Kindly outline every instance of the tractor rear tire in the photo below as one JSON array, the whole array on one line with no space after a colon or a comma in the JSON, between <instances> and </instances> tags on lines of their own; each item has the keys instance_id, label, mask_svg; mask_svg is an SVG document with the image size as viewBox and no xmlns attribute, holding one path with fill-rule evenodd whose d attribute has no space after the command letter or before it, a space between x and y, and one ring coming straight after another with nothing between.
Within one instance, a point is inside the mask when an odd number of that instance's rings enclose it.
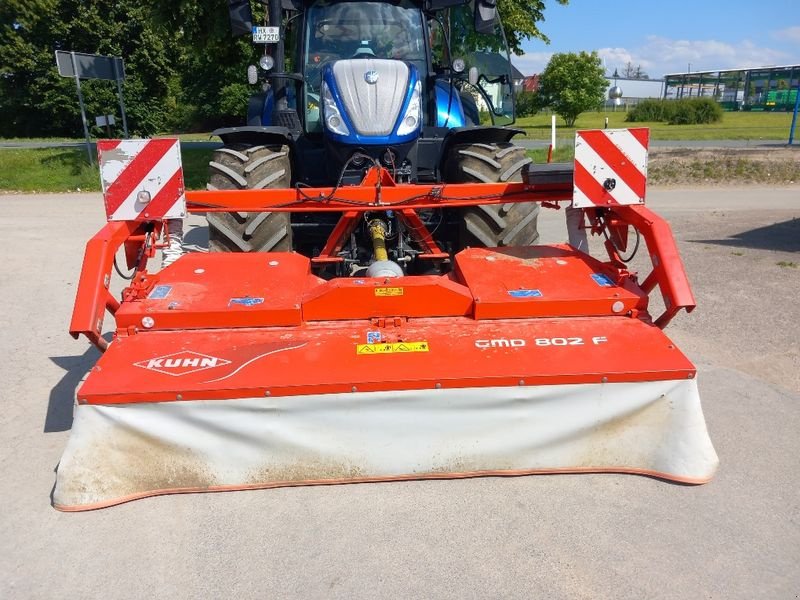
<instances>
[{"instance_id":1,"label":"tractor rear tire","mask_svg":"<svg viewBox=\"0 0 800 600\"><path fill-rule=\"evenodd\" d=\"M460 236L460 247L475 247L522 246L535 244L539 238L538 228L539 203L507 203L495 205L482 205L461 209L463 227ZM495 144L475 143L454 146L444 168L445 181L449 183L477 183L522 182L522 169L533 161L525 155L525 149L509 143Z\"/></svg>"},{"instance_id":2,"label":"tractor rear tire","mask_svg":"<svg viewBox=\"0 0 800 600\"><path fill-rule=\"evenodd\" d=\"M292 172L288 146L259 146L231 145L215 151L209 164L209 190L229 190L283 188L291 188ZM292 250L291 215L287 212L244 212L216 213L208 212L207 217L209 229L209 250L225 252L267 252Z\"/></svg>"}]
</instances>

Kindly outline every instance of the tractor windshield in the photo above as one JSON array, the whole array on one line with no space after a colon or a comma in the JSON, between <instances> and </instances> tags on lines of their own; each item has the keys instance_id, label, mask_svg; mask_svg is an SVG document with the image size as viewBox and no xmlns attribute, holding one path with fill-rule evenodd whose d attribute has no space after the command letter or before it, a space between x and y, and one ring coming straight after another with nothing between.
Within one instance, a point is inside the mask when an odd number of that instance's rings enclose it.
<instances>
[{"instance_id":1,"label":"tractor windshield","mask_svg":"<svg viewBox=\"0 0 800 600\"><path fill-rule=\"evenodd\" d=\"M326 64L336 60L363 57L370 57L401 60L415 64L422 74L426 73L426 54L422 15L419 6L408 0L397 2L376 2L360 0L338 1L321 0L307 10L304 56L304 74L308 108L307 119L307 130L313 131L319 128L318 97L322 68Z\"/></svg>"}]
</instances>

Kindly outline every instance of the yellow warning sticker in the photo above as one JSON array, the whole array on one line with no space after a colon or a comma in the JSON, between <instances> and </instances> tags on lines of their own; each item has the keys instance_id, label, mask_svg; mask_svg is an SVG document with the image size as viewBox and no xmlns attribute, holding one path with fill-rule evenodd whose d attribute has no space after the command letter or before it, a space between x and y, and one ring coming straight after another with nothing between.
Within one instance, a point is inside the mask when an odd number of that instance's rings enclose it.
<instances>
[{"instance_id":1,"label":"yellow warning sticker","mask_svg":"<svg viewBox=\"0 0 800 600\"><path fill-rule=\"evenodd\" d=\"M383 354L398 353L423 352L429 352L429 345L427 341L417 341L415 342L381 343L371 344L361 344L356 346L356 354L361 355Z\"/></svg>"},{"instance_id":2,"label":"yellow warning sticker","mask_svg":"<svg viewBox=\"0 0 800 600\"><path fill-rule=\"evenodd\" d=\"M365 344L357 345L357 354L386 354L392 352L392 344L375 343L377 344Z\"/></svg>"},{"instance_id":3,"label":"yellow warning sticker","mask_svg":"<svg viewBox=\"0 0 800 600\"><path fill-rule=\"evenodd\" d=\"M375 289L375 296L380 297L385 297L404 296L404 288L400 287L380 287Z\"/></svg>"}]
</instances>

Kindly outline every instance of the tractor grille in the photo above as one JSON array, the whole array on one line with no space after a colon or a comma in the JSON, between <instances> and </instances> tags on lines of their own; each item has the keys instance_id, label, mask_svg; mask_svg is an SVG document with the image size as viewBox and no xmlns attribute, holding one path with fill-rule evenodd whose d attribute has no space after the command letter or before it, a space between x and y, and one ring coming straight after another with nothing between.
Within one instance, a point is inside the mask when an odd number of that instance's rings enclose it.
<instances>
[{"instance_id":1,"label":"tractor grille","mask_svg":"<svg viewBox=\"0 0 800 600\"><path fill-rule=\"evenodd\" d=\"M358 134L372 136L382 136L390 134L397 120L408 89L409 68L404 62L397 60L371 59L358 58L338 61L333 65L333 74L347 113ZM377 73L377 82L371 84L366 81L365 74L370 71Z\"/></svg>"}]
</instances>

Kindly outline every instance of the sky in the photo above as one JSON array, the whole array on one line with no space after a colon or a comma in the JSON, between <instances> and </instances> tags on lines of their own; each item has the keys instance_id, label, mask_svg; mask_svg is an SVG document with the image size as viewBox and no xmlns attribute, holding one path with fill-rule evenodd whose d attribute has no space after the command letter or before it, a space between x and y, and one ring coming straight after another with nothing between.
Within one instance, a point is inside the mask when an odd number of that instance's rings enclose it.
<instances>
[{"instance_id":1,"label":"sky","mask_svg":"<svg viewBox=\"0 0 800 600\"><path fill-rule=\"evenodd\" d=\"M512 62L525 76L541 72L554 52L596 51L605 62L608 73L621 69L629 62L640 66L650 78L659 78L668 73L773 65L800 64L800 0L616 0L612 2L596 0L570 0L565 7L552 0L546 0L545 21L538 23L538 27L552 42L548 45L536 39L522 43L526 55L512 58Z\"/></svg>"}]
</instances>

